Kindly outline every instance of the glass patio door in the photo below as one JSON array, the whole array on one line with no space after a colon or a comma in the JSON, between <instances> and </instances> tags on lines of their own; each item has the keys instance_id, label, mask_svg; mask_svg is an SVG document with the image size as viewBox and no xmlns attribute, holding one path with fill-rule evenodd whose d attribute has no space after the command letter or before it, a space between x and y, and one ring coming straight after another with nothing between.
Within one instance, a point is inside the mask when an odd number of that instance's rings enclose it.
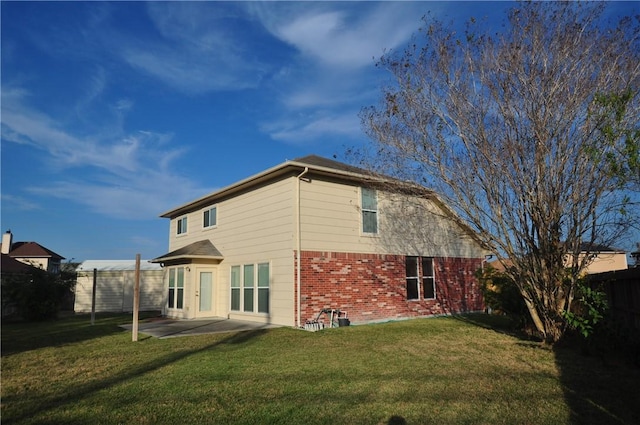
<instances>
[{"instance_id":1,"label":"glass patio door","mask_svg":"<svg viewBox=\"0 0 640 425\"><path fill-rule=\"evenodd\" d=\"M198 276L198 290L196 294L198 298L198 316L213 316L213 301L214 279L214 275L213 271L199 271Z\"/></svg>"}]
</instances>

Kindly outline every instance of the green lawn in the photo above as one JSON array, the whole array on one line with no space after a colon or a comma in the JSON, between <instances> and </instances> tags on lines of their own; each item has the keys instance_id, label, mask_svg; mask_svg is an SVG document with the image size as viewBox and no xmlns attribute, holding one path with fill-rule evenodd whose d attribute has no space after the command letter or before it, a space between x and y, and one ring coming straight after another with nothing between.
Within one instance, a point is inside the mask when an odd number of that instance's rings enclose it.
<instances>
[{"instance_id":1,"label":"green lawn","mask_svg":"<svg viewBox=\"0 0 640 425\"><path fill-rule=\"evenodd\" d=\"M2 423L63 424L195 424L199 423L280 424L623 424L640 423L640 371L620 364L605 366L600 361L565 350L551 350L493 329L487 323L496 319L483 315L427 319L330 329L314 333L285 328L240 333L157 339L141 334L140 342L131 342L131 334L117 327L131 317L99 315L93 327L88 316L69 318L46 324L2 324Z\"/></svg>"}]
</instances>

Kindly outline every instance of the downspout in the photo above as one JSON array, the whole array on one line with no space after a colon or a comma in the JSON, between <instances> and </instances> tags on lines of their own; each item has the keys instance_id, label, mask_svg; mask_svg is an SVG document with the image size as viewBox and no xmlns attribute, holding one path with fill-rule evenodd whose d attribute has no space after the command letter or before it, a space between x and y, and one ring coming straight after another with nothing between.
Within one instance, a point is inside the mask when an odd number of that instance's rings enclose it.
<instances>
[{"instance_id":1,"label":"downspout","mask_svg":"<svg viewBox=\"0 0 640 425\"><path fill-rule=\"evenodd\" d=\"M309 172L309 168L305 167L304 171L296 177L296 183L296 258L296 279L297 301L297 313L296 324L299 329L301 326L301 231L300 208L300 181L303 176Z\"/></svg>"}]
</instances>

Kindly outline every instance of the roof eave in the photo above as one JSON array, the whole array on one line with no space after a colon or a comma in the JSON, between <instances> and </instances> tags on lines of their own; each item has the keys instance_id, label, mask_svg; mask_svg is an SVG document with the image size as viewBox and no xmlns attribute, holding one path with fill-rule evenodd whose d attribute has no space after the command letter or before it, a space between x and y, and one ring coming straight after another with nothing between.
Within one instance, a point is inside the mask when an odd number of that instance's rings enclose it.
<instances>
[{"instance_id":1,"label":"roof eave","mask_svg":"<svg viewBox=\"0 0 640 425\"><path fill-rule=\"evenodd\" d=\"M174 261L189 260L212 260L221 261L225 258L221 256L192 255L179 255L177 256L159 257L148 261L151 263L162 263Z\"/></svg>"},{"instance_id":2,"label":"roof eave","mask_svg":"<svg viewBox=\"0 0 640 425\"><path fill-rule=\"evenodd\" d=\"M166 218L172 218L198 208L205 205L215 198L219 198L253 186L277 177L284 175L292 170L298 170L302 171L307 168L313 172L325 175L342 177L351 180L358 181L384 182L388 179L376 176L335 169L294 161L288 161L271 168L216 191L208 194L195 200L162 213L159 217Z\"/></svg>"}]
</instances>

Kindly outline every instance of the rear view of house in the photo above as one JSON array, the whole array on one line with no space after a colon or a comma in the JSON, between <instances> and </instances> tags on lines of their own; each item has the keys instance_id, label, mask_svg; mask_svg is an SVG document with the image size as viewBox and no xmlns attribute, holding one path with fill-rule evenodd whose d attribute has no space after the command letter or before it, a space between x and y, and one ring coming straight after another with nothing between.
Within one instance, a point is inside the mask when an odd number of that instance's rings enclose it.
<instances>
[{"instance_id":1,"label":"rear view of house","mask_svg":"<svg viewBox=\"0 0 640 425\"><path fill-rule=\"evenodd\" d=\"M162 264L165 271L165 292L164 315L177 318L224 317L299 327L325 309L339 310L355 323L389 320L479 310L483 307L479 286L474 276L486 254L467 227L456 222L455 217L432 192L411 186L411 191L385 177L373 176L361 169L317 156L310 156L283 163L244 180L166 212L161 216L169 219L169 252L151 261Z\"/></svg>"}]
</instances>

